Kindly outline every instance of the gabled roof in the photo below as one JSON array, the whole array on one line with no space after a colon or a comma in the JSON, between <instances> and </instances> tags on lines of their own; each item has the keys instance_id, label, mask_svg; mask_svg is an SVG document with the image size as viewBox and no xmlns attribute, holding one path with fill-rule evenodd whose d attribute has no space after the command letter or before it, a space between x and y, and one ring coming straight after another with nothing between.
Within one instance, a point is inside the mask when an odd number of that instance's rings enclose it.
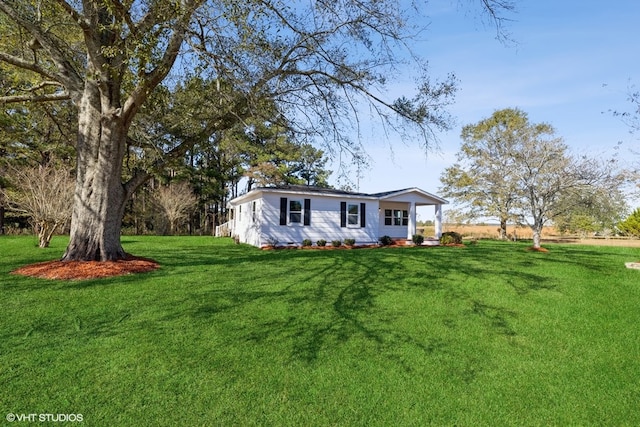
<instances>
[{"instance_id":1,"label":"gabled roof","mask_svg":"<svg viewBox=\"0 0 640 427\"><path fill-rule=\"evenodd\" d=\"M378 193L372 194L371 195L381 200L385 200L393 198L400 198L405 195L412 193L422 199L425 198L430 200L439 204L447 204L448 201L438 196L415 187L409 188Z\"/></svg>"},{"instance_id":2,"label":"gabled roof","mask_svg":"<svg viewBox=\"0 0 640 427\"><path fill-rule=\"evenodd\" d=\"M229 202L232 205L241 203L246 200L254 199L260 194L265 192L313 195L319 195L333 197L339 197L364 198L382 200L404 201L402 199L407 197L411 198L419 204L448 204L446 200L427 192L417 188L409 188L371 194L337 189L302 185L283 185L285 186L258 187L246 193L235 198Z\"/></svg>"}]
</instances>

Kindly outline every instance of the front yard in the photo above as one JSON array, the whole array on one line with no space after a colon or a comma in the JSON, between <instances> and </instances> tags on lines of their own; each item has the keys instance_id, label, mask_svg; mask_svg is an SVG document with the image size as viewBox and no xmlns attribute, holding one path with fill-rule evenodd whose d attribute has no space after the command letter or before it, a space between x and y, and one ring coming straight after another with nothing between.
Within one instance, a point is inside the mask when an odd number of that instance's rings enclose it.
<instances>
[{"instance_id":1,"label":"front yard","mask_svg":"<svg viewBox=\"0 0 640 427\"><path fill-rule=\"evenodd\" d=\"M72 282L33 279L8 274L21 265L60 257L67 241L55 237L49 250L36 249L32 238L0 236L0 414L83 414L83 425L306 425L313 426L336 425L640 425L640 271L623 268L625 262L640 260L638 249L573 245L547 245L550 253L527 252L528 243L482 241L466 247L389 248L334 251L267 251L211 237L124 237L126 251L160 261L161 269L135 276Z\"/></svg>"}]
</instances>

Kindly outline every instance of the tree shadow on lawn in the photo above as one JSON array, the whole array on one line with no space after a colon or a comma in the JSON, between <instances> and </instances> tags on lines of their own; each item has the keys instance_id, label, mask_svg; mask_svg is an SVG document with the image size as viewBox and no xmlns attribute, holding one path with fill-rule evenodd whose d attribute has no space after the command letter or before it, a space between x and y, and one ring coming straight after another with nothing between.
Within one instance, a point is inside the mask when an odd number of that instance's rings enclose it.
<instances>
[{"instance_id":1,"label":"tree shadow on lawn","mask_svg":"<svg viewBox=\"0 0 640 427\"><path fill-rule=\"evenodd\" d=\"M133 295L134 301L125 301L113 312L100 312L98 317L80 319L82 332L88 336L113 336L145 328L158 329L157 325L186 324L210 334L212 325L220 325L230 331L219 339L231 346L277 345L292 360L312 364L334 351L352 345L363 345L373 352L384 356L407 372L413 372L415 359L446 355L448 360L458 359L451 372L465 381L472 380L468 372L480 372L482 368L474 353L461 350L461 342L469 339L467 329L476 329L480 337L474 345L484 345L481 339L510 340L519 333L512 323L518 316L517 310L505 304L493 302L482 292L501 277L504 291L512 289L520 298L531 292L552 290L553 286L542 275L504 267L498 258L510 255L512 249L501 246L494 248L407 248L331 251L264 251L237 245L206 247L195 245L180 248L177 255L168 250L157 251L162 269L141 275L56 284L57 291L100 289L113 284L139 287ZM146 310L144 321L139 320L135 310ZM60 328L69 329L69 325L59 324ZM51 282L41 280L44 288ZM438 312L431 313L432 303Z\"/></svg>"},{"instance_id":2,"label":"tree shadow on lawn","mask_svg":"<svg viewBox=\"0 0 640 427\"><path fill-rule=\"evenodd\" d=\"M414 368L401 353L407 350L427 358L436 353L447 354L460 352L451 340L471 324L497 339L510 339L518 334L511 322L519 315L513 308L485 301L481 287L483 277L489 282L495 280L496 274L493 263L487 263L485 252L464 251L452 257L450 251L458 248L423 249L418 247L387 250L329 251L299 251L245 252L239 259L229 256L219 258L214 262L226 264L235 285L219 286L198 291L188 309L174 312L164 320L187 315L206 325L221 319L236 331L229 339L243 341L249 345L259 345L277 342L288 343L291 359L312 363L338 347L360 340L372 350L385 355L410 372ZM533 292L553 289L553 285L545 285L546 278L539 275L509 270L499 273L509 279L504 282L520 296ZM255 273L233 269L247 260L258 265L254 267L266 275L256 281ZM441 314L425 315L414 310L430 310L426 301L434 300L441 311L443 305L450 307ZM233 313L246 321L236 322L227 318ZM278 279L283 274L290 275L279 286ZM432 324L419 326L421 319ZM454 354L458 357L469 358L467 354ZM471 284L465 284L465 278L473 279ZM405 320L416 318L416 323Z\"/></svg>"},{"instance_id":3,"label":"tree shadow on lawn","mask_svg":"<svg viewBox=\"0 0 640 427\"><path fill-rule=\"evenodd\" d=\"M500 256L509 256L511 250L501 246L494 248L405 248L332 251L263 251L236 245L206 247L195 245L180 248L178 256L170 250L157 251L161 269L144 275L136 275L76 282L55 282L39 279L22 279L22 288L42 290L51 286L57 292L92 289L102 292L111 292L110 285L117 285L123 299L116 307L105 307L55 319L51 322L44 318L34 323L29 330L14 331L15 334L78 335L92 338L134 335L146 330L162 335L164 325L190 325L204 331L217 323L232 331L219 339L231 346L275 345L292 360L313 364L332 352L353 345L363 345L371 352L382 355L406 372L414 372L416 359L446 355L448 360L458 360L451 367L451 375L464 381L474 380L470 372L481 372L484 361L479 361L474 353L461 350L461 341L469 340L466 329L477 328L483 339L509 340L519 334L513 323L519 314L513 307L489 301L482 292L484 284L494 286ZM521 296L531 292L554 289L543 276L504 268L498 276L503 276L505 292L511 287ZM201 278L192 283L184 283L183 273L198 270ZM441 312L427 314L432 301ZM135 292L125 292L135 286Z\"/></svg>"},{"instance_id":4,"label":"tree shadow on lawn","mask_svg":"<svg viewBox=\"0 0 640 427\"><path fill-rule=\"evenodd\" d=\"M173 269L179 269L183 267L188 267L189 271L205 269L208 267L223 266L231 266L254 261L259 260L277 253L264 251L245 245L213 246L210 247L193 245L195 246L182 246L171 251L166 250L143 255L153 258L159 263L161 267L165 267L165 271L169 272Z\"/></svg>"},{"instance_id":5,"label":"tree shadow on lawn","mask_svg":"<svg viewBox=\"0 0 640 427\"><path fill-rule=\"evenodd\" d=\"M613 267L618 267L623 264L619 265L612 261L616 258L626 259L633 251L633 248L619 247L595 246L589 246L553 244L549 245L550 253L548 260L553 263L582 268L587 271L606 274Z\"/></svg>"}]
</instances>

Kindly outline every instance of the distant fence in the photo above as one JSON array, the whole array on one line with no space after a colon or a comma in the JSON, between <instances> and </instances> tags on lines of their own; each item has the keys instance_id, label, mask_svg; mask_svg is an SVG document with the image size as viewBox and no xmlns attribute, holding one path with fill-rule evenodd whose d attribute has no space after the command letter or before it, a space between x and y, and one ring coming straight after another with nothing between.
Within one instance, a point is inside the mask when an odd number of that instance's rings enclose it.
<instances>
[{"instance_id":1,"label":"distant fence","mask_svg":"<svg viewBox=\"0 0 640 427\"><path fill-rule=\"evenodd\" d=\"M499 238L499 225L493 225L458 224L442 224L442 232L453 231L462 234L463 237L482 238ZM507 225L507 234L510 238L523 239L532 239L533 235L529 226L521 226ZM434 234L434 226L417 227L418 233L422 232L425 236ZM543 231L543 236L561 236L554 227L545 227Z\"/></svg>"}]
</instances>

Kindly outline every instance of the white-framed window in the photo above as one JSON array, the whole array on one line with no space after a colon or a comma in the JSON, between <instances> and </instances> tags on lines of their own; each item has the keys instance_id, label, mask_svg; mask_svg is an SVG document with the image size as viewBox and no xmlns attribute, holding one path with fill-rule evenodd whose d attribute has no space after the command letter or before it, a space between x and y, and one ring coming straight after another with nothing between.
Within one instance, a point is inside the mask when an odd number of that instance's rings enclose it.
<instances>
[{"instance_id":1,"label":"white-framed window","mask_svg":"<svg viewBox=\"0 0 640 427\"><path fill-rule=\"evenodd\" d=\"M289 200L289 223L301 223L302 219L303 205L302 200Z\"/></svg>"},{"instance_id":2,"label":"white-framed window","mask_svg":"<svg viewBox=\"0 0 640 427\"><path fill-rule=\"evenodd\" d=\"M295 225L300 225L309 226L311 223L311 199L296 199L290 200L285 197L281 197L280 200L279 223L280 226Z\"/></svg>"},{"instance_id":3,"label":"white-framed window","mask_svg":"<svg viewBox=\"0 0 640 427\"><path fill-rule=\"evenodd\" d=\"M408 226L408 210L399 210L385 209L385 225L390 226Z\"/></svg>"},{"instance_id":4,"label":"white-framed window","mask_svg":"<svg viewBox=\"0 0 640 427\"><path fill-rule=\"evenodd\" d=\"M347 206L347 225L350 227L360 227L360 208L359 204L353 204L349 203Z\"/></svg>"},{"instance_id":5,"label":"white-framed window","mask_svg":"<svg viewBox=\"0 0 640 427\"><path fill-rule=\"evenodd\" d=\"M256 208L257 203L258 202L254 201L252 203L252 221L255 222L257 221L257 206Z\"/></svg>"}]
</instances>

